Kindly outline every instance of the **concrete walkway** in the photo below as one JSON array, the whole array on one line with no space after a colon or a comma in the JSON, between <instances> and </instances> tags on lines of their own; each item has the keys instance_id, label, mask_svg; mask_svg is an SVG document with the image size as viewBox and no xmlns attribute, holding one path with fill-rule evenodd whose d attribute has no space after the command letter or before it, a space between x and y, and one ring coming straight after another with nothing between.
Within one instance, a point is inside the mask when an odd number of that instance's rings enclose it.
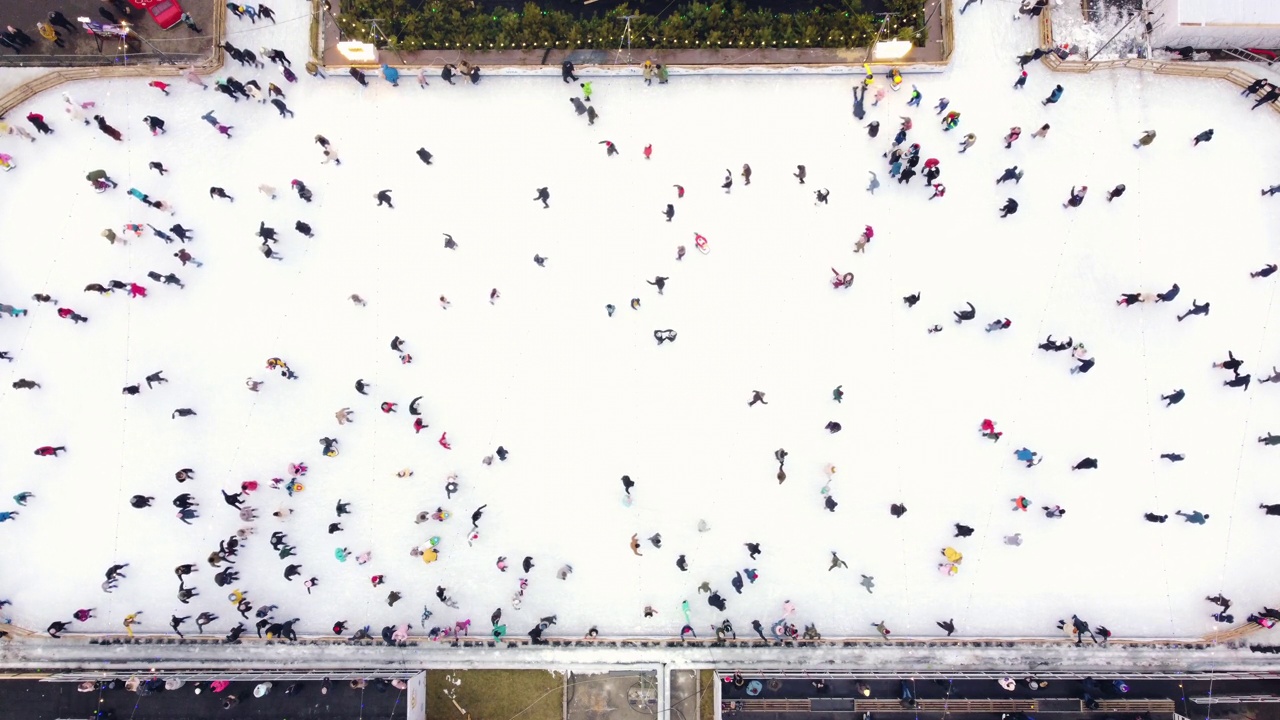
<instances>
[{"instance_id":1,"label":"concrete walkway","mask_svg":"<svg viewBox=\"0 0 1280 720\"><path fill-rule=\"evenodd\" d=\"M161 29L145 11L134 8L128 16L123 16L112 5L96 0L53 0L49 2L6 2L0 17L0 26L12 25L26 32L35 42L19 55L8 48L0 47L0 67L71 67L160 62L162 54L175 62L184 63L198 62L209 56L213 42L211 28L214 24L214 11L226 12L224 3L216 0L180 0L180 4L194 19L203 34L197 34L181 23L168 30ZM101 48L98 37L78 29L75 33L65 29L59 29L66 46L61 48L40 36L36 28L36 22L48 22L48 13L56 10L62 12L72 24L79 25L76 18L84 16L95 22L108 23L99 9L105 9L119 20L126 19L145 42L131 38L126 47L121 45L118 38L101 38Z\"/></svg>"}]
</instances>

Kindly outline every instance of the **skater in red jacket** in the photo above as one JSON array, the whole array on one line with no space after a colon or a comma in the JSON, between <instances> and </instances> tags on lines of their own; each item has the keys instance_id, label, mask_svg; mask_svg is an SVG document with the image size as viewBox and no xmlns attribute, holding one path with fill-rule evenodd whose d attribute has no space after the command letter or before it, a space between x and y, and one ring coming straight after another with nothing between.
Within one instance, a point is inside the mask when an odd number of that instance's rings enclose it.
<instances>
[{"instance_id":1,"label":"skater in red jacket","mask_svg":"<svg viewBox=\"0 0 1280 720\"><path fill-rule=\"evenodd\" d=\"M449 443L447 439L447 433L442 433L441 437L438 441L441 446L446 449L451 449L451 445Z\"/></svg>"},{"instance_id":2,"label":"skater in red jacket","mask_svg":"<svg viewBox=\"0 0 1280 720\"><path fill-rule=\"evenodd\" d=\"M66 450L65 446L42 446L34 451L34 454L38 456L57 456L58 452Z\"/></svg>"},{"instance_id":3,"label":"skater in red jacket","mask_svg":"<svg viewBox=\"0 0 1280 720\"><path fill-rule=\"evenodd\" d=\"M136 283L130 283L129 292L130 297L147 297L147 292L146 288Z\"/></svg>"},{"instance_id":4,"label":"skater in red jacket","mask_svg":"<svg viewBox=\"0 0 1280 720\"><path fill-rule=\"evenodd\" d=\"M79 314L73 310L67 307L63 307L58 310L59 317L70 319L77 324L81 322L87 322L88 318Z\"/></svg>"}]
</instances>

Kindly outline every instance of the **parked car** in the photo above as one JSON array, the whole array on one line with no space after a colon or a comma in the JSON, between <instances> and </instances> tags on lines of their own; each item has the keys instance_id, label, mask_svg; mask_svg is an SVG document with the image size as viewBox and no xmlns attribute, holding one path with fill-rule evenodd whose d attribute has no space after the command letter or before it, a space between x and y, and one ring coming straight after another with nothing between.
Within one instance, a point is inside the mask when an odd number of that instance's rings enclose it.
<instances>
[{"instance_id":1,"label":"parked car","mask_svg":"<svg viewBox=\"0 0 1280 720\"><path fill-rule=\"evenodd\" d=\"M154 21L163 29L169 29L181 22L184 11L177 0L129 0L134 6L148 11Z\"/></svg>"}]
</instances>

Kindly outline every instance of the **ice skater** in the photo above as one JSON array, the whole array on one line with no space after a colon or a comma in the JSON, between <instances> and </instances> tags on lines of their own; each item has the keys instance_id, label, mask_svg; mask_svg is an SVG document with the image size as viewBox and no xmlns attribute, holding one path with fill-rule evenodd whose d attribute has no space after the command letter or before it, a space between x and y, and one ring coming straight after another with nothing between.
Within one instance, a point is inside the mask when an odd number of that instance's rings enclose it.
<instances>
[{"instance_id":1,"label":"ice skater","mask_svg":"<svg viewBox=\"0 0 1280 720\"><path fill-rule=\"evenodd\" d=\"M1193 299L1192 308L1181 315L1177 316L1178 321L1182 321L1187 317L1194 315L1208 315L1210 310L1210 303L1198 304L1196 300Z\"/></svg>"}]
</instances>

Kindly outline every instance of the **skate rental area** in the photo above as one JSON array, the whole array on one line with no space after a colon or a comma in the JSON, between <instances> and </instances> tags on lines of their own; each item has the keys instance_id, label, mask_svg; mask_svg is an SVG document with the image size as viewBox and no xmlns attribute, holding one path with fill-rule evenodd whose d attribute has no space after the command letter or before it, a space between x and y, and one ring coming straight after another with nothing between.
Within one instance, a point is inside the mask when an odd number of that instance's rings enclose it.
<instances>
[{"instance_id":1,"label":"skate rental area","mask_svg":"<svg viewBox=\"0 0 1280 720\"><path fill-rule=\"evenodd\" d=\"M394 86L375 68L308 73L310 3L278 1L273 22L226 17L225 41L257 55L208 75L91 79L57 85L5 114L0 201L0 416L8 420L0 444L0 613L12 628L1 650L11 663L129 637L240 642L351 638L422 647L456 641L648 640L702 647L722 640L778 654L781 642L1000 639L1069 654L1082 646L1211 638L1274 647L1280 577L1266 569L1280 535L1280 306L1277 301L1280 116L1229 82L1121 69L1073 73L1018 59L1039 46L1038 21L991 0L952 11L956 47L942 72L848 72L709 74L673 66L667 82L614 68L482 69L479 83L403 67Z\"/></svg>"}]
</instances>

